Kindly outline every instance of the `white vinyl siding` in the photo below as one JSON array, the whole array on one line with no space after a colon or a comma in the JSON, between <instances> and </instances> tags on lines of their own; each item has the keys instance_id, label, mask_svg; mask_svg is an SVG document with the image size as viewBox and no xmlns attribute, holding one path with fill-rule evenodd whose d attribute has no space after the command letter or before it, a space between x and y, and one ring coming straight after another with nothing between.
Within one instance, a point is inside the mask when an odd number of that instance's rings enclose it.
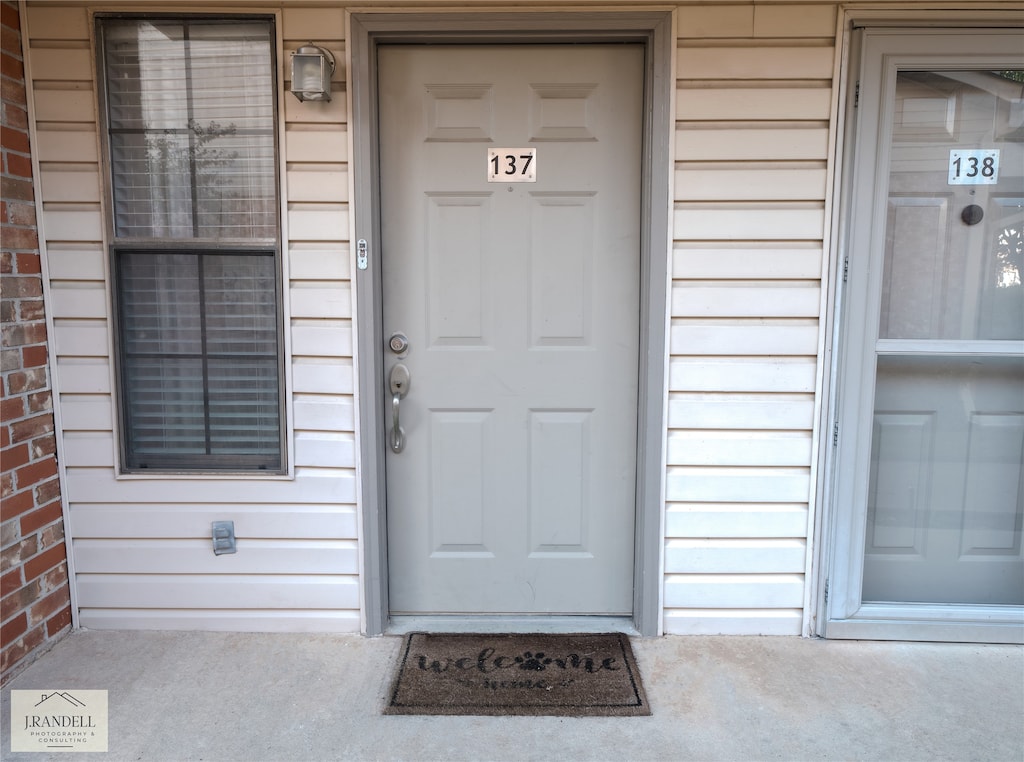
<instances>
[{"instance_id":1,"label":"white vinyl siding","mask_svg":"<svg viewBox=\"0 0 1024 762\"><path fill-rule=\"evenodd\" d=\"M289 52L310 40L328 48L338 61L332 102L300 104L280 81L284 268L288 323L289 450L295 478L116 478L106 251L101 203L102 176L88 13L81 4L57 6L29 1L27 42L37 122L33 145L38 155L63 439L62 444L82 625L93 628L359 630L361 581L358 566L352 306L344 8L315 2L232 4L230 12L278 13L279 65L287 73ZM800 634L805 593L820 336L826 206L837 3L723 3L685 2L677 7L674 198L665 524L664 629L671 633ZM240 552L214 558L208 533L213 520L234 520ZM146 3L117 3L117 10L145 11Z\"/></svg>"},{"instance_id":2,"label":"white vinyl siding","mask_svg":"<svg viewBox=\"0 0 1024 762\"><path fill-rule=\"evenodd\" d=\"M53 319L58 400L64 432L60 446L70 513L69 535L73 557L81 626L95 628L358 631L360 622L353 407L351 299L347 212L348 184L344 71L338 69L332 103L298 105L283 82L274 82L283 112L281 179L285 224L296 235L284 238L285 298L292 302L289 329L290 452L295 477L117 477L108 269L101 194L103 183L89 19L84 8L33 4L28 7L26 47L37 123L33 148L40 163L42 218L49 279L48 308ZM287 72L287 52L314 37L344 60L342 10L319 8L281 11L277 26L285 41L277 51L280 67ZM214 556L210 536L212 520L234 520L238 553ZM274 13L278 8L264 5L230 12ZM150 9L142 3L123 10L144 12Z\"/></svg>"},{"instance_id":3,"label":"white vinyl siding","mask_svg":"<svg viewBox=\"0 0 1024 762\"><path fill-rule=\"evenodd\" d=\"M683 634L800 634L802 630L814 429L823 264L823 245L836 8L832 5L761 5L681 6L677 18L678 36L671 318L665 568L665 632Z\"/></svg>"}]
</instances>

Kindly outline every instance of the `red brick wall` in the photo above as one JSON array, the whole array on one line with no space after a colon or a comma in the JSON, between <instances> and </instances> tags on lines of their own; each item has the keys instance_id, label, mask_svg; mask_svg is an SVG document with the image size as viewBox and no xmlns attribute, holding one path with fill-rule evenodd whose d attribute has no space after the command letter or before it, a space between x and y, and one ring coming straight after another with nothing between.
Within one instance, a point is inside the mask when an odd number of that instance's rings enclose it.
<instances>
[{"instance_id":1,"label":"red brick wall","mask_svg":"<svg viewBox=\"0 0 1024 762\"><path fill-rule=\"evenodd\" d=\"M0 261L0 324L2 331L0 407L0 606L0 685L36 654L71 629L71 609L60 488L58 479L50 382L47 362L48 349L34 199L19 15L17 2L6 0L0 4L0 35L2 63L0 70L0 140L2 195L0 218L2 225Z\"/></svg>"}]
</instances>

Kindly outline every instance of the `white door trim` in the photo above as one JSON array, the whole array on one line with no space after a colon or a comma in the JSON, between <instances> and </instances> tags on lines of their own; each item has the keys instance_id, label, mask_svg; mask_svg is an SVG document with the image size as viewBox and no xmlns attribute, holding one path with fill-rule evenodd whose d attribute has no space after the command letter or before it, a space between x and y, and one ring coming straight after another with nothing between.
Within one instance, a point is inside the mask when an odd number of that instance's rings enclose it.
<instances>
[{"instance_id":1,"label":"white door trim","mask_svg":"<svg viewBox=\"0 0 1024 762\"><path fill-rule=\"evenodd\" d=\"M367 270L355 270L358 482L362 563L362 629L367 636L386 632L389 620L384 464L383 347L379 258L374 255L380 228L377 144L375 49L380 43L411 43L594 42L627 41L643 43L646 49L641 250L641 316L633 623L639 634L655 636L662 633L663 524L668 356L667 350L672 150L674 125L672 113L674 22L672 12L505 13L348 13L347 23L348 84L352 190L351 241L366 240L369 254Z\"/></svg>"},{"instance_id":2,"label":"white door trim","mask_svg":"<svg viewBox=\"0 0 1024 762\"><path fill-rule=\"evenodd\" d=\"M982 18L923 16L915 20L900 16L847 13L843 30L847 56L844 111L839 117L846 125L836 182L841 214L835 241L831 285L829 346L826 351L828 374L822 431L834 433L822 439L823 478L817 495L822 518L818 528L821 578L816 603L816 633L831 638L1020 642L1024 611L1014 606L942 606L927 604L863 604L861 599L864 529L861 515L841 507L841 497L863 487L852 480L849 455L841 462L840 449L860 446L852 412L872 402L873 388L848 382L846 396L842 394L843 379L864 379L862 356L844 351L851 338L848 322L854 325L854 343L863 343L862 333L873 328L862 320L878 318L868 307L873 286L846 291L843 262L849 257L851 268L868 266L852 254L866 250L868 238L879 235L876 220L884 218L884 193L874 175L887 167L887 114L875 83L885 83L890 67L953 68L951 53L939 53L921 37L906 42L912 34L947 37L951 51L963 32L1004 34L1020 22L987 14ZM878 145L880 154L868 149L875 162L869 166L855 149ZM993 53L988 58L993 68L1002 68L1003 56ZM970 65L985 65L986 54L970 55ZM857 88L862 95L854 106ZM857 279L851 269L850 281Z\"/></svg>"}]
</instances>

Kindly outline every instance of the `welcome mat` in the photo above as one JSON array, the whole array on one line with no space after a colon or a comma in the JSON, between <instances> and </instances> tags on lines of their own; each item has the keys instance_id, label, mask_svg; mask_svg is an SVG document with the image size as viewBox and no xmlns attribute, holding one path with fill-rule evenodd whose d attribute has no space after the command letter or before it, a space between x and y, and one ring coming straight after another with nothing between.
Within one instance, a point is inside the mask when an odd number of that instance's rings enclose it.
<instances>
[{"instance_id":1,"label":"welcome mat","mask_svg":"<svg viewBox=\"0 0 1024 762\"><path fill-rule=\"evenodd\" d=\"M413 633L406 635L392 688L384 714L475 715L637 716L651 714L628 638L622 634L444 634Z\"/></svg>"}]
</instances>

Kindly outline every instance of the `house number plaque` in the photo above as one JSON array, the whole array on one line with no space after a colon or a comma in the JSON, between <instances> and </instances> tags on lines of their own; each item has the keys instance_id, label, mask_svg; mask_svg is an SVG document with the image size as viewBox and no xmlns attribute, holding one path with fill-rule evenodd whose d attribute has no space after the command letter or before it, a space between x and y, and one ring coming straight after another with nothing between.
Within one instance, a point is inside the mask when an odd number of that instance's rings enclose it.
<instances>
[{"instance_id":1,"label":"house number plaque","mask_svg":"<svg viewBox=\"0 0 1024 762\"><path fill-rule=\"evenodd\" d=\"M501 183L510 182L536 182L537 152L536 148L489 148L487 155L487 181Z\"/></svg>"},{"instance_id":2,"label":"house number plaque","mask_svg":"<svg viewBox=\"0 0 1024 762\"><path fill-rule=\"evenodd\" d=\"M964 150L952 149L949 154L948 185L973 185L996 184L998 180L1000 151L996 149L970 150Z\"/></svg>"}]
</instances>

